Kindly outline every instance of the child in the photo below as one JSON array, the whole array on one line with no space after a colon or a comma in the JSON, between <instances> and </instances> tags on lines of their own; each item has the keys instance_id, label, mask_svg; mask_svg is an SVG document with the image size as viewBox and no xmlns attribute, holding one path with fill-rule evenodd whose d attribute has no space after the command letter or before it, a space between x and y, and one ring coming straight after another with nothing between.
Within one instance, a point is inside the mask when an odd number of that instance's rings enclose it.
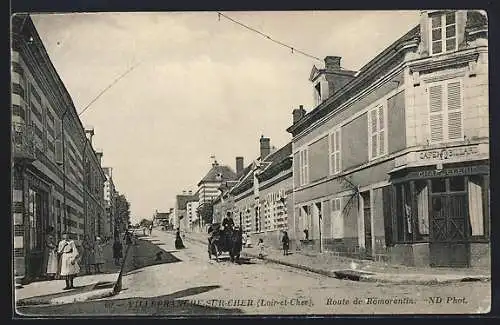
<instances>
[{"instance_id":1,"label":"child","mask_svg":"<svg viewBox=\"0 0 500 325\"><path fill-rule=\"evenodd\" d=\"M264 256L264 245L263 240L264 239L260 238L257 246L259 247L259 258L261 258L261 260Z\"/></svg>"}]
</instances>

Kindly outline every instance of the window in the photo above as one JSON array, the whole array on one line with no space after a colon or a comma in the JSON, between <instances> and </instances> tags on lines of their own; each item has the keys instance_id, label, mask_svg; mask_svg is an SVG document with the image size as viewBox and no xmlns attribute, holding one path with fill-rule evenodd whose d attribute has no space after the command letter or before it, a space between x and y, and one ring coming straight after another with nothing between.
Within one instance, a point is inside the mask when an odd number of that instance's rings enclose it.
<instances>
[{"instance_id":1,"label":"window","mask_svg":"<svg viewBox=\"0 0 500 325\"><path fill-rule=\"evenodd\" d=\"M331 201L332 214L331 212L331 228L332 238L337 239L343 238L343 216L341 206L341 202L342 202L341 198L336 198Z\"/></svg>"},{"instance_id":2,"label":"window","mask_svg":"<svg viewBox=\"0 0 500 325\"><path fill-rule=\"evenodd\" d=\"M312 237L313 228L312 227L312 223L311 210L309 206L308 205L304 205L299 208L299 220L303 233L303 238L306 240L310 240Z\"/></svg>"},{"instance_id":3,"label":"window","mask_svg":"<svg viewBox=\"0 0 500 325\"><path fill-rule=\"evenodd\" d=\"M387 153L387 146L386 117L386 112L385 105L378 105L374 108L368 111L368 117L369 151L370 159L374 159L382 156Z\"/></svg>"},{"instance_id":4,"label":"window","mask_svg":"<svg viewBox=\"0 0 500 325\"><path fill-rule=\"evenodd\" d=\"M451 51L455 51L457 48L457 39L456 16L456 12L449 12L449 13L433 15L430 20L431 27L430 30L431 43L430 50L431 55L443 53Z\"/></svg>"},{"instance_id":5,"label":"window","mask_svg":"<svg viewBox=\"0 0 500 325\"><path fill-rule=\"evenodd\" d=\"M340 134L340 129L334 131L334 132L330 134L330 174L336 174L340 172L341 170L341 156L340 139L341 135Z\"/></svg>"},{"instance_id":6,"label":"window","mask_svg":"<svg viewBox=\"0 0 500 325\"><path fill-rule=\"evenodd\" d=\"M449 81L433 84L428 86L429 102L430 134L430 140L434 143L453 140L461 140L463 136L462 107L462 86L460 80Z\"/></svg>"},{"instance_id":7,"label":"window","mask_svg":"<svg viewBox=\"0 0 500 325\"><path fill-rule=\"evenodd\" d=\"M302 149L304 150L299 151L299 185L303 185L307 184L309 179L308 170L308 150L306 149Z\"/></svg>"}]
</instances>

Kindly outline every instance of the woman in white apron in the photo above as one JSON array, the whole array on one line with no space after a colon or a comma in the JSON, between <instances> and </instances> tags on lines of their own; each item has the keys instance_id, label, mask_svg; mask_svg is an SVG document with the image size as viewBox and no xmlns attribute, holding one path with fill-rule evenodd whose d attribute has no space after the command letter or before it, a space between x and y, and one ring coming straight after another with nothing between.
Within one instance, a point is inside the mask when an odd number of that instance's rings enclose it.
<instances>
[{"instance_id":1,"label":"woman in white apron","mask_svg":"<svg viewBox=\"0 0 500 325\"><path fill-rule=\"evenodd\" d=\"M66 282L66 286L63 290L73 289L73 279L76 277L80 270L77 259L79 254L74 241L70 239L67 233L62 234L62 239L59 243L57 252L60 257L60 275Z\"/></svg>"}]
</instances>

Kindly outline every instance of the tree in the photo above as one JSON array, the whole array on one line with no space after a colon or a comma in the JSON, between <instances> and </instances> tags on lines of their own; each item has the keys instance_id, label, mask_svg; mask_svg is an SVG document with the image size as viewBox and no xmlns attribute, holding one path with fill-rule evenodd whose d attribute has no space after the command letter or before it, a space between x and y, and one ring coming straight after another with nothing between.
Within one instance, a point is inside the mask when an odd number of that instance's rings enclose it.
<instances>
[{"instance_id":1,"label":"tree","mask_svg":"<svg viewBox=\"0 0 500 325\"><path fill-rule=\"evenodd\" d=\"M148 228L152 223L152 221L147 219L142 219L139 224L140 227L143 227Z\"/></svg>"},{"instance_id":2,"label":"tree","mask_svg":"<svg viewBox=\"0 0 500 325\"><path fill-rule=\"evenodd\" d=\"M130 223L130 204L127 200L124 194L121 194L117 196L116 201L116 209L115 222L119 231L125 231L128 227Z\"/></svg>"},{"instance_id":3,"label":"tree","mask_svg":"<svg viewBox=\"0 0 500 325\"><path fill-rule=\"evenodd\" d=\"M205 224L211 224L213 219L213 204L212 202L209 202L205 203L199 207L199 214L201 218Z\"/></svg>"}]
</instances>

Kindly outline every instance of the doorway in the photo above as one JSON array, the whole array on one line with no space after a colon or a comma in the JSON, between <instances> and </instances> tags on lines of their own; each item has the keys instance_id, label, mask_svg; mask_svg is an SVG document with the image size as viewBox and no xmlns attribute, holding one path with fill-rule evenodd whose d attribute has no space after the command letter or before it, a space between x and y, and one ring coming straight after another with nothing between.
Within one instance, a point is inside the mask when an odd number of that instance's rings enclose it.
<instances>
[{"instance_id":1,"label":"doorway","mask_svg":"<svg viewBox=\"0 0 500 325\"><path fill-rule=\"evenodd\" d=\"M361 192L361 196L363 201L363 210L364 228L365 250L365 257L371 258L373 254L372 245L372 240L371 217L371 208L370 195L370 191Z\"/></svg>"},{"instance_id":2,"label":"doorway","mask_svg":"<svg viewBox=\"0 0 500 325\"><path fill-rule=\"evenodd\" d=\"M429 245L430 255L430 265L433 267L469 267L470 263L470 252L467 233L468 226L467 211L468 207L465 177L453 177L449 178L439 178L429 181L431 188L431 199L429 200L430 222L430 241Z\"/></svg>"}]
</instances>

